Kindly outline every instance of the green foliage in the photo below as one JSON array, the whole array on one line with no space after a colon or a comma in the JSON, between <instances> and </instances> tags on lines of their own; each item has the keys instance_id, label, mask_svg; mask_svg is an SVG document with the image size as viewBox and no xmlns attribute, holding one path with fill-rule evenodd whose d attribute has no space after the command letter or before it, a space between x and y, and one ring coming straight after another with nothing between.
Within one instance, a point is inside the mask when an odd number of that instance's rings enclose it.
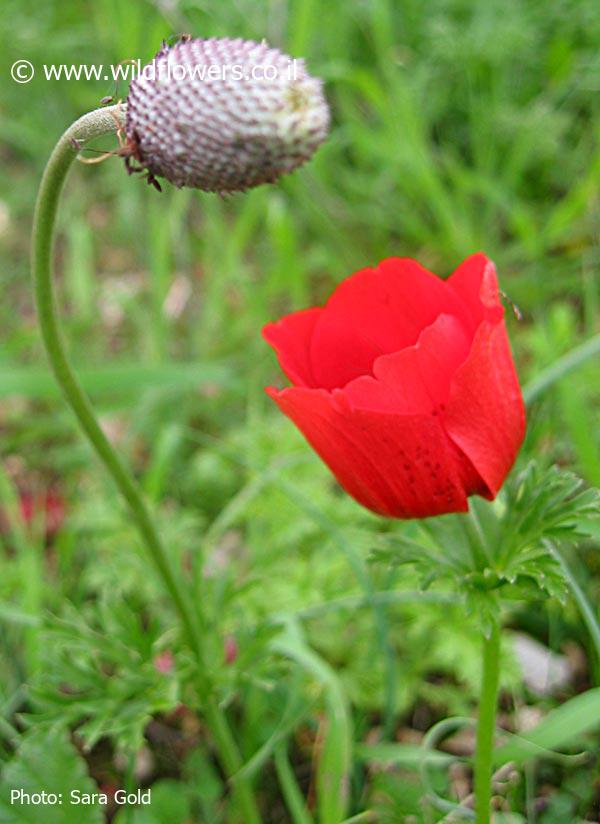
<instances>
[{"instance_id":1,"label":"green foliage","mask_svg":"<svg viewBox=\"0 0 600 824\"><path fill-rule=\"evenodd\" d=\"M88 775L85 763L71 742L66 731L45 727L36 727L22 737L17 751L9 763L5 766L0 784L0 821L10 824L38 824L41 814L47 824L77 824L81 822L82 806L69 804L71 790L91 794L99 791ZM11 803L11 792L15 789L21 789L29 795L40 793L62 795L62 804L45 804ZM100 824L103 816L99 805L85 806L85 820L91 824Z\"/></svg>"},{"instance_id":2,"label":"green foliage","mask_svg":"<svg viewBox=\"0 0 600 824\"><path fill-rule=\"evenodd\" d=\"M31 722L76 729L86 749L91 749L102 737L110 737L118 747L129 753L137 751L143 742L144 729L153 715L173 709L180 700L179 680L174 672L161 673L155 661L160 650L168 649L168 636L161 635L157 620L152 613L119 599L106 599L92 611L93 625L72 608L65 608L63 617L51 620L42 635L44 658L40 676L32 686L31 697L37 711Z\"/></svg>"},{"instance_id":3,"label":"green foliage","mask_svg":"<svg viewBox=\"0 0 600 824\"><path fill-rule=\"evenodd\" d=\"M317 772L317 793L319 804L319 821L323 824L336 824L344 819L348 804L348 776L352 759L352 730L349 710L342 686L334 671L307 646L297 625L289 624L286 628L286 632L274 640L273 647L275 651L293 659L297 664L311 674L323 687L325 691L327 710L320 750Z\"/></svg>"},{"instance_id":4,"label":"green foliage","mask_svg":"<svg viewBox=\"0 0 600 824\"><path fill-rule=\"evenodd\" d=\"M229 714L250 775L272 820L298 823L376 808L379 821L424 820L422 787L411 749L385 771L362 756L365 740L387 748L404 734L415 739L446 714L472 715L479 682L478 630L501 599L504 619L556 650L561 645L586 659L567 694L538 701L525 692L508 644L502 651L505 715L525 703L545 717L531 736L546 734L562 702L568 727L578 706L593 714L598 672L586 665L600 645L597 501L568 470L598 486L600 384L597 375L600 147L597 124L600 22L596 0L371 2L356 0L215 3L96 0L91 4L5 0L0 17L5 77L13 60L29 58L38 72L30 85L3 84L2 177L0 200L2 271L0 386L1 457L7 473L0 489L0 757L8 772L35 742L35 764L72 769L76 755L64 728L76 728L94 758L94 742L133 753L143 740L145 724L182 701L200 725L199 742L176 776L156 775L152 808L118 813L118 824L192 820L229 821L231 797L215 766L213 744L204 728L192 668L167 599L139 554L137 535L59 401L34 328L27 256L34 193L47 155L65 125L115 91L111 82L44 81L42 63L105 63L152 55L164 37L181 30L204 36L262 37L300 57L324 79L335 119L331 138L309 165L280 184L226 200L180 191L156 192L124 174L120 159L74 170L68 185L57 252L69 341L83 381L109 432L150 498L174 561L206 612L206 641L218 698ZM473 500L473 516L409 524L384 523L343 496L291 426L276 415L261 389L280 374L258 331L264 321L323 300L342 277L389 254L413 255L443 274L479 247L497 262L503 288L524 314L517 324L507 302L507 324L529 403L527 439L520 466L495 504ZM530 803L544 792L540 823L593 818L594 764L551 760L545 752L528 774ZM19 515L19 493L51 486L65 499L66 516L57 533L46 537L42 521L27 525ZM174 655L173 671L159 674L153 661L166 648ZM597 752L599 735L590 727L576 746ZM436 792L448 793L447 770L431 769ZM330 776L344 777L349 794L328 793ZM513 809L526 809L524 789L509 798ZM84 780L82 759L64 782ZM136 784L124 770L115 780Z\"/></svg>"},{"instance_id":5,"label":"green foliage","mask_svg":"<svg viewBox=\"0 0 600 824\"><path fill-rule=\"evenodd\" d=\"M527 558L546 541L573 542L586 538L589 534L589 524L600 515L600 495L598 490L586 488L581 479L569 472L553 467L545 471L531 461L524 471L518 474L505 488L506 492L504 521L507 527L499 535L497 555L508 567L516 556Z\"/></svg>"},{"instance_id":6,"label":"green foliage","mask_svg":"<svg viewBox=\"0 0 600 824\"><path fill-rule=\"evenodd\" d=\"M390 534L383 545L374 552L374 558L397 564L411 564L417 569L423 589L435 584L447 585L463 597L468 607L485 623L493 618L499 603L497 597L525 600L539 598L540 592L565 601L568 582L553 551L553 543L574 543L588 537L590 524L597 519L600 512L600 496L597 490L587 489L579 478L554 466L544 470L532 460L523 471L510 476L497 502L472 501L470 513L425 520L418 525L416 538Z\"/></svg>"}]
</instances>

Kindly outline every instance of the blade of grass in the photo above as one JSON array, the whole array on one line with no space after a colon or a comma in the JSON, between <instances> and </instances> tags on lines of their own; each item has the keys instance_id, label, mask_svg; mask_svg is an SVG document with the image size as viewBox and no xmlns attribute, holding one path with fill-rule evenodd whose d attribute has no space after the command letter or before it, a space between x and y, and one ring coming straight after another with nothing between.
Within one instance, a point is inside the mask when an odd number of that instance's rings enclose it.
<instances>
[{"instance_id":1,"label":"blade of grass","mask_svg":"<svg viewBox=\"0 0 600 824\"><path fill-rule=\"evenodd\" d=\"M560 565L562 572L569 585L574 598L579 608L582 617L587 627L594 645L596 654L596 670L600 664L600 623L596 614L588 599L561 552L556 545L550 542L545 542L547 547L552 555Z\"/></svg>"},{"instance_id":2,"label":"blade of grass","mask_svg":"<svg viewBox=\"0 0 600 824\"><path fill-rule=\"evenodd\" d=\"M280 786L289 811L292 819L293 824L313 824L313 819L306 806L304 798L298 786L297 780L289 761L287 753L287 748L285 743L281 742L276 746L274 754L274 761Z\"/></svg>"},{"instance_id":3,"label":"blade of grass","mask_svg":"<svg viewBox=\"0 0 600 824\"><path fill-rule=\"evenodd\" d=\"M600 688L594 688L576 696L555 709L533 729L517 737L512 737L509 742L495 749L494 754L494 764L499 766L510 761L521 763L532 757L543 756L545 750L550 751L570 745L579 739L586 733L597 729L600 725Z\"/></svg>"},{"instance_id":4,"label":"blade of grass","mask_svg":"<svg viewBox=\"0 0 600 824\"><path fill-rule=\"evenodd\" d=\"M562 378L596 356L600 355L600 333L567 353L541 372L524 387L523 392L525 403L529 405L536 400Z\"/></svg>"},{"instance_id":5,"label":"blade of grass","mask_svg":"<svg viewBox=\"0 0 600 824\"><path fill-rule=\"evenodd\" d=\"M321 750L317 755L317 800L320 824L337 824L345 818L348 804L348 790L349 776L352 760L352 730L350 709L340 681L334 670L313 650L305 643L299 624L290 620L286 625L284 631L272 641L270 645L273 651L293 660L321 684L324 691L326 710L326 725Z\"/></svg>"}]
</instances>

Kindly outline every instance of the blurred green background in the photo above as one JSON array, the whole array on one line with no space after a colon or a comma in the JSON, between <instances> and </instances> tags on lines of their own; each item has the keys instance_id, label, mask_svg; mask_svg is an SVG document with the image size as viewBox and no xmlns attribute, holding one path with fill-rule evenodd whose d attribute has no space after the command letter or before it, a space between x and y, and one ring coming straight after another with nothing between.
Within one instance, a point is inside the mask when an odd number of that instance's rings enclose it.
<instances>
[{"instance_id":1,"label":"blurred green background","mask_svg":"<svg viewBox=\"0 0 600 824\"><path fill-rule=\"evenodd\" d=\"M116 157L97 166L74 166L63 201L57 257L70 350L111 438L133 464L174 554L206 579L215 654L225 698L239 715L240 744L247 757L271 740L257 780L271 822L291 821L277 786L290 763L309 799L314 792L314 749L334 706L357 740L396 738L417 744L429 724L449 713L470 714L478 683L477 646L458 609L419 599L410 572L368 564L369 547L390 528L343 496L290 423L277 415L262 387L280 379L275 358L260 337L261 326L282 313L323 301L338 281L357 269L390 255L412 256L444 276L471 252L482 249L497 263L503 289L523 314L520 323L507 306L507 323L523 384L534 381L557 359L599 332L600 200L600 7L597 0L307 0L22 2L4 0L0 13L1 121L0 246L2 257L0 320L0 665L0 758L8 763L23 726L14 713L26 712L32 725L22 769L55 751L64 771L54 782L84 780L78 752L57 729L77 725L89 772L101 787L154 780L158 799L151 812L134 814L135 823L229 820L222 784L200 721L188 708L176 673L155 657L177 649L171 610L136 550L137 538L115 494L58 398L41 350L29 288L28 249L35 192L47 157L64 128L115 90L113 82L44 80L42 64L149 61L164 39L176 33L267 39L323 77L333 116L332 136L308 165L280 183L226 199L165 186L162 195L126 173ZM598 357L551 386L532 403L522 464L530 457L571 468L592 485L600 485ZM533 769L514 792L515 821L595 820L594 765L571 767L553 763ZM598 683L586 633L573 606L533 603L514 616L513 626L574 660L570 693ZM422 787L415 769L378 770L356 758L351 768L351 808L378 807L381 821L423 820ZM275 618L292 619L322 667L304 668L278 657L270 646ZM518 706L542 713L561 697L528 693L508 648L503 680ZM600 567L593 541L571 562L594 604L600 593ZM30 84L15 84L8 73L16 59L29 59L38 70ZM222 644L237 646L234 664L222 663ZM97 148L115 149L114 138L103 138Z\"/></svg>"}]
</instances>

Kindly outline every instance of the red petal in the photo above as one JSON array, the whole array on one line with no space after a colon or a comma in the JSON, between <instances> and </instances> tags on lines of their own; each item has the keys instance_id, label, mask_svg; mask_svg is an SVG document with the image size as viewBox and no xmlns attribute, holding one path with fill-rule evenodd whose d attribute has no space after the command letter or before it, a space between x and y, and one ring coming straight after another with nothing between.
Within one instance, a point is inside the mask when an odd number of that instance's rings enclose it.
<instances>
[{"instance_id":1,"label":"red petal","mask_svg":"<svg viewBox=\"0 0 600 824\"><path fill-rule=\"evenodd\" d=\"M504 312L501 302L495 267L492 261L482 253L477 253L467 258L455 271L447 281L448 285L462 300L467 307L474 323L474 331L484 319L492 321L497 321L503 316Z\"/></svg>"},{"instance_id":2,"label":"red petal","mask_svg":"<svg viewBox=\"0 0 600 824\"><path fill-rule=\"evenodd\" d=\"M498 492L516 457L525 434L525 409L503 319L494 323L485 320L478 329L468 358L453 376L447 410L443 418L444 429L452 440L468 458L488 488L488 497L493 498Z\"/></svg>"},{"instance_id":3,"label":"red petal","mask_svg":"<svg viewBox=\"0 0 600 824\"><path fill-rule=\"evenodd\" d=\"M448 400L452 376L468 356L471 342L460 321L451 315L441 314L435 322L421 333L417 344L390 355L382 356L375 361L373 368L374 377L362 376L352 381L341 390L353 406L360 409L411 415L416 414L436 415Z\"/></svg>"},{"instance_id":4,"label":"red petal","mask_svg":"<svg viewBox=\"0 0 600 824\"><path fill-rule=\"evenodd\" d=\"M347 278L333 293L315 327L312 338L310 355L315 385L328 389L342 387L355 378L370 373L375 359L415 344L422 330L431 325L441 313L452 314L472 326L470 314L461 297L442 280L411 259L391 258L381 262L376 269L364 269Z\"/></svg>"},{"instance_id":5,"label":"red petal","mask_svg":"<svg viewBox=\"0 0 600 824\"><path fill-rule=\"evenodd\" d=\"M323 311L321 307L316 307L290 314L275 323L268 324L262 329L263 336L276 352L282 369L293 384L301 386L315 386L309 357L310 343L314 328Z\"/></svg>"},{"instance_id":6,"label":"red petal","mask_svg":"<svg viewBox=\"0 0 600 824\"><path fill-rule=\"evenodd\" d=\"M420 415L405 416L353 409L344 398L341 392L334 395L324 391L293 387L278 391L270 387L267 391L280 408L298 427L315 450L329 467L345 490L364 506L381 515L403 518L423 517L467 510L468 506L455 449L445 434L437 418Z\"/></svg>"}]
</instances>

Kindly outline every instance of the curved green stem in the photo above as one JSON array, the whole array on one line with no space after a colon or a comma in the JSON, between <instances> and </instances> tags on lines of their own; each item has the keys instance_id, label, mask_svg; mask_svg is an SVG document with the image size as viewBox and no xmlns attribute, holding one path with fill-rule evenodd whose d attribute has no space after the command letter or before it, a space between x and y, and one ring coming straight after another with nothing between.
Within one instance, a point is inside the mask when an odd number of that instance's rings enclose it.
<instances>
[{"instance_id":1,"label":"curved green stem","mask_svg":"<svg viewBox=\"0 0 600 824\"><path fill-rule=\"evenodd\" d=\"M65 399L75 414L85 435L117 486L138 529L148 556L163 582L179 615L184 632L197 660L202 679L200 686L206 715L225 769L230 777L242 767L241 757L226 718L211 693L207 677L199 618L187 590L173 568L169 555L159 535L139 487L102 431L92 407L70 364L61 332L52 277L53 243L58 204L66 176L81 147L89 140L100 135L116 132L124 117L124 107L119 105L90 112L79 119L60 138L47 164L39 190L34 217L32 248L32 269L38 318L42 337L53 372ZM256 824L260 818L250 784L240 779L235 784L235 793L246 824Z\"/></svg>"},{"instance_id":2,"label":"curved green stem","mask_svg":"<svg viewBox=\"0 0 600 824\"><path fill-rule=\"evenodd\" d=\"M475 811L477 824L490 824L492 789L493 747L496 718L499 676L500 634L500 626L495 622L492 628L489 638L483 638L482 671L482 679L477 730L474 777L475 789Z\"/></svg>"}]
</instances>

